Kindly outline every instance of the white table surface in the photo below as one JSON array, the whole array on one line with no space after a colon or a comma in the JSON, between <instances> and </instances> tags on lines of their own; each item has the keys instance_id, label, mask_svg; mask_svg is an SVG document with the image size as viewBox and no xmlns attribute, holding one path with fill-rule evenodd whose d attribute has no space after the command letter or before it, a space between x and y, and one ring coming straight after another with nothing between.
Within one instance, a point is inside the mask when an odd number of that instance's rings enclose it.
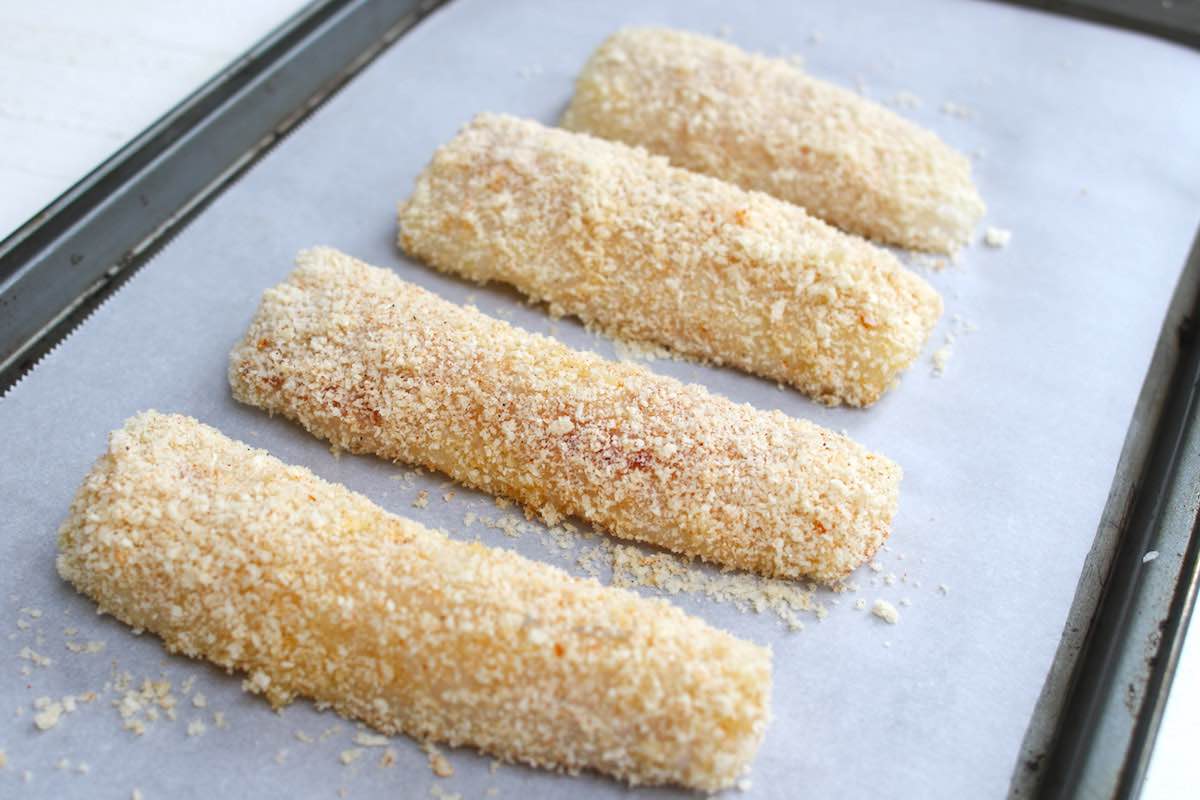
<instances>
[{"instance_id":1,"label":"white table surface","mask_svg":"<svg viewBox=\"0 0 1200 800\"><path fill-rule=\"evenodd\" d=\"M244 50L305 4L299 0L211 0L203 4L164 4L141 0L111 0L102 4L73 0L39 4L0 0L0 142L0 238L5 237ZM1142 794L1143 799L1194 798L1200 781L1191 761L1200 739L1200 634L1188 638Z\"/></svg>"},{"instance_id":2,"label":"white table surface","mask_svg":"<svg viewBox=\"0 0 1200 800\"><path fill-rule=\"evenodd\" d=\"M202 3L164 3L151 0L112 0L100 3L77 0L36 3L0 0L0 175L0 239L9 234L183 98L305 4L302 0L206 0Z\"/></svg>"}]
</instances>

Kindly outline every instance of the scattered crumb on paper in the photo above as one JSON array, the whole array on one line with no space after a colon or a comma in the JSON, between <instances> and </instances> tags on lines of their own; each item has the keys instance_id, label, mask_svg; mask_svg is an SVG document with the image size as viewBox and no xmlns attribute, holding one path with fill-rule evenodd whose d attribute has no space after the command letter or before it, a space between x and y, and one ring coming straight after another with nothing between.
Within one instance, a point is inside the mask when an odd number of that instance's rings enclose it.
<instances>
[{"instance_id":1,"label":"scattered crumb on paper","mask_svg":"<svg viewBox=\"0 0 1200 800\"><path fill-rule=\"evenodd\" d=\"M612 338L612 343L617 360L628 362L643 361L650 362L660 360L679 360L673 352L663 346L650 342L623 339L619 338Z\"/></svg>"},{"instance_id":2,"label":"scattered crumb on paper","mask_svg":"<svg viewBox=\"0 0 1200 800\"><path fill-rule=\"evenodd\" d=\"M940 377L944 374L946 369L953 354L953 340L948 340L939 348L934 352L931 358L933 367L932 374L936 377Z\"/></svg>"},{"instance_id":3,"label":"scattered crumb on paper","mask_svg":"<svg viewBox=\"0 0 1200 800\"><path fill-rule=\"evenodd\" d=\"M1013 233L1010 230L989 226L985 231L983 239L984 244L991 248L998 249L1006 247L1010 241Z\"/></svg>"},{"instance_id":4,"label":"scattered crumb on paper","mask_svg":"<svg viewBox=\"0 0 1200 800\"><path fill-rule=\"evenodd\" d=\"M945 115L964 120L971 120L974 116L973 111L966 107L951 101L945 101L941 106L940 110Z\"/></svg>"},{"instance_id":5,"label":"scattered crumb on paper","mask_svg":"<svg viewBox=\"0 0 1200 800\"><path fill-rule=\"evenodd\" d=\"M422 746L428 756L428 760L431 771L438 777L447 778L454 775L454 771L453 767L439 749L433 743L427 742Z\"/></svg>"},{"instance_id":6,"label":"scattered crumb on paper","mask_svg":"<svg viewBox=\"0 0 1200 800\"><path fill-rule=\"evenodd\" d=\"M897 624L900 618L899 612L894 605L887 601L882 599L877 599L874 603L871 610L872 614L877 617L892 625Z\"/></svg>"},{"instance_id":7,"label":"scattered crumb on paper","mask_svg":"<svg viewBox=\"0 0 1200 800\"><path fill-rule=\"evenodd\" d=\"M355 735L354 740L355 744L365 747L385 747L390 743L390 739L386 736L364 732L360 732Z\"/></svg>"},{"instance_id":8,"label":"scattered crumb on paper","mask_svg":"<svg viewBox=\"0 0 1200 800\"><path fill-rule=\"evenodd\" d=\"M769 579L748 573L707 570L691 564L681 556L665 553L647 553L634 546L612 545L608 554L611 559L612 585L620 587L642 586L657 589L668 594L688 593L705 596L714 601L732 605L740 611L759 613L770 610L792 630L803 630L803 625L795 612L811 612L820 619L827 615L827 609L814 601L814 589L791 581ZM593 550L580 557L581 565L585 565L584 560L593 557Z\"/></svg>"},{"instance_id":9,"label":"scattered crumb on paper","mask_svg":"<svg viewBox=\"0 0 1200 800\"><path fill-rule=\"evenodd\" d=\"M889 101L892 105L900 109L911 110L919 109L923 106L923 102L919 96L907 90L901 90Z\"/></svg>"}]
</instances>

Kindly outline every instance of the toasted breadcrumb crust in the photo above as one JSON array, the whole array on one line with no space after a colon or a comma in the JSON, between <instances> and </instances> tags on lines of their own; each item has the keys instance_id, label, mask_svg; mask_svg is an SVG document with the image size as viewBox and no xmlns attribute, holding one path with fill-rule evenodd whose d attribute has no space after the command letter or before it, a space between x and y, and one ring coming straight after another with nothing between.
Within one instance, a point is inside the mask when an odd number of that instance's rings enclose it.
<instances>
[{"instance_id":1,"label":"toasted breadcrumb crust","mask_svg":"<svg viewBox=\"0 0 1200 800\"><path fill-rule=\"evenodd\" d=\"M571 313L620 338L657 341L685 354L732 365L792 385L823 402L866 406L876 401L917 356L943 308L938 293L886 251L838 231L779 200L674 167L644 151L508 116L483 114L437 152L399 212L399 245L412 256L477 281L506 281L536 299L549 301L552 313Z\"/></svg>"},{"instance_id":2,"label":"toasted breadcrumb crust","mask_svg":"<svg viewBox=\"0 0 1200 800\"><path fill-rule=\"evenodd\" d=\"M622 29L604 42L590 58L577 80L575 95L561 121L566 128L645 147L678 165L785 199L847 231L910 248L950 253L967 243L985 208L972 182L969 161L932 134L892 112L849 91L809 76L785 61L747 53L730 44L699 35L665 29Z\"/></svg>"},{"instance_id":3,"label":"toasted breadcrumb crust","mask_svg":"<svg viewBox=\"0 0 1200 800\"><path fill-rule=\"evenodd\" d=\"M779 577L838 581L867 559L885 539L896 508L901 471L893 462L814 424L738 404L635 365L605 360L448 302L377 267L323 247L299 254L298 266L285 283L267 291L243 341L232 351L229 377L236 399L289 417L341 449L429 467L479 489L516 500L551 524L566 516L580 516L619 537L644 541L717 564Z\"/></svg>"},{"instance_id":4,"label":"toasted breadcrumb crust","mask_svg":"<svg viewBox=\"0 0 1200 800\"><path fill-rule=\"evenodd\" d=\"M146 412L126 422L84 481L59 536L58 572L118 619L161 636L168 649L251 674L248 686L278 705L302 694L383 731L477 747L504 759L571 771L589 767L637 783L675 783L710 791L732 785L751 762L767 724L771 678L771 651L711 627L668 604L578 578L510 552L460 542L383 511L364 497L226 437L188 417Z\"/></svg>"}]
</instances>

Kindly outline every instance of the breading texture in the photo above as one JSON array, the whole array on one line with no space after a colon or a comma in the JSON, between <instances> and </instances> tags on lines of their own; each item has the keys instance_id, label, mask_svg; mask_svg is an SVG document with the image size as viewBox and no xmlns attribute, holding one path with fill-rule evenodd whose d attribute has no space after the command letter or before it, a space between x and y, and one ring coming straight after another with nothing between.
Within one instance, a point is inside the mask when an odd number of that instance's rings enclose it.
<instances>
[{"instance_id":1,"label":"breading texture","mask_svg":"<svg viewBox=\"0 0 1200 800\"><path fill-rule=\"evenodd\" d=\"M678 783L710 792L731 785L750 764L770 715L771 651L720 631L666 603L570 576L559 569L477 543L463 543L382 510L364 497L227 437L189 417L148 412L128 420L83 482L59 535L58 572L109 614L161 636L168 649L250 674L246 685L279 705L297 696L309 697L385 732L473 746L506 760L571 771L589 767L637 783Z\"/></svg>"},{"instance_id":2,"label":"breading texture","mask_svg":"<svg viewBox=\"0 0 1200 800\"><path fill-rule=\"evenodd\" d=\"M969 161L927 130L847 90L809 76L784 60L754 55L716 39L668 29L636 28L619 31L599 46L578 77L575 94L561 122L564 127L644 147L671 159L672 163L784 199L841 228L877 240L915 249L952 253L968 241L985 208L972 181Z\"/></svg>"},{"instance_id":3,"label":"breading texture","mask_svg":"<svg viewBox=\"0 0 1200 800\"><path fill-rule=\"evenodd\" d=\"M924 280L904 268L892 254L820 222L791 204L678 168L642 150L508 116L482 114L437 152L399 212L399 243L406 252L437 267L478 281L501 280L550 305L552 313L570 313L621 338L655 341L686 354L737 367L793 386L825 403L864 406L875 402L916 358L943 309L940 297Z\"/></svg>"},{"instance_id":4,"label":"breading texture","mask_svg":"<svg viewBox=\"0 0 1200 800\"><path fill-rule=\"evenodd\" d=\"M609 361L446 301L385 271L324 248L303 252L288 281L267 291L246 335L231 355L229 378L236 399L288 417L339 448L436 469L472 487L514 499L549 522L576 515L617 536L643 541L717 564L783 578L841 579L868 558L886 538L896 507L901 470L894 463L837 434L777 412L760 411L634 365Z\"/></svg>"}]
</instances>

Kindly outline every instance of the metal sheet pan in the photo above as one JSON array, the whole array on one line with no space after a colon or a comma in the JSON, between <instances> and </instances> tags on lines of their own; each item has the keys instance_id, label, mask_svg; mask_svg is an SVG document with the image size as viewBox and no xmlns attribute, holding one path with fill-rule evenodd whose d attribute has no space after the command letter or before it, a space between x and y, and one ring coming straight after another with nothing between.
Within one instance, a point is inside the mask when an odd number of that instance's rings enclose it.
<instances>
[{"instance_id":1,"label":"metal sheet pan","mask_svg":"<svg viewBox=\"0 0 1200 800\"><path fill-rule=\"evenodd\" d=\"M146 792L186 794L348 790L356 796L426 790L432 779L417 748L400 739L400 771L339 765L351 726L317 746L294 740L296 726L315 733L332 723L302 704L278 719L211 669L163 657L154 642L84 618L89 605L53 578L52 533L79 478L121 417L147 406L190 413L363 492L390 509L547 560L565 561L531 534L516 541L463 526L463 507L485 508L487 500L460 491L458 502L417 512L408 505L415 488L390 479L396 472L371 459L334 459L296 429L232 405L223 382L223 359L263 288L283 276L294 249L319 242L337 245L460 301L473 295L484 310L545 331L546 317L505 291L464 286L402 259L391 247L391 208L435 146L478 109L506 110L552 121L569 96L570 79L597 40L619 24L654 21L727 35L748 48L804 54L814 72L885 99L909 90L926 102L907 112L966 150L983 149L977 167L994 222L1017 231L1010 250L971 251L958 268L930 277L947 295L948 309L980 326L959 340L947 374L937 380L919 365L890 399L869 413L824 409L737 373L671 362L652 365L735 397L838 427L901 461L908 469L903 510L883 569L906 578L892 586L864 572L860 596L913 597L900 628L890 629L850 608L855 596L822 598L833 613L801 634L694 597L677 598L693 612L777 648L776 722L755 772L754 794L791 797L798 775L815 795L970 796L1003 792L1093 535L1145 366L1200 208L1194 155L1151 144L1194 137L1200 120L1182 115L1196 61L1188 52L1136 37L995 6L934 4L902 12L882 3L863 3L849 16L839 4L764 4L742 19L718 4L611 6L517 3L499 7L464 1L444 10L403 40L200 216L131 283L4 400L0 423L12 453L0 482L6 509L3 556L10 619L35 606L44 614L9 640L12 647L57 648L56 663L3 690L26 709L6 741L14 779L29 768L39 792L140 786ZM190 676L227 712L232 726L194 738L165 723L140 740L122 732L107 697L42 736L28 725L31 698L101 688L111 657L136 675ZM602 778L568 779L510 767L492 777L485 760L462 752L446 791L623 792ZM65 626L108 642L105 656L74 655L62 646ZM610 345L563 321L552 330L571 344L612 352ZM87 778L51 769L61 757L93 766Z\"/></svg>"}]
</instances>

